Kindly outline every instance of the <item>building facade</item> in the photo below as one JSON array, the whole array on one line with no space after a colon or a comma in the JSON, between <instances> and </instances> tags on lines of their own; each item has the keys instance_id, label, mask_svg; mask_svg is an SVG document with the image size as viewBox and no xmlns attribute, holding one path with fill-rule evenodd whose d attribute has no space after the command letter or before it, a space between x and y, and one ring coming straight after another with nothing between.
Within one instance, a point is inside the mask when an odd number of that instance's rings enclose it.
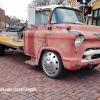
<instances>
[{"instance_id":1,"label":"building facade","mask_svg":"<svg viewBox=\"0 0 100 100\"><path fill-rule=\"evenodd\" d=\"M0 29L4 30L5 26L5 10L4 10L0 8Z\"/></svg>"},{"instance_id":2,"label":"building facade","mask_svg":"<svg viewBox=\"0 0 100 100\"><path fill-rule=\"evenodd\" d=\"M93 25L100 26L100 0L94 0L92 4L93 13L92 24Z\"/></svg>"},{"instance_id":3,"label":"building facade","mask_svg":"<svg viewBox=\"0 0 100 100\"><path fill-rule=\"evenodd\" d=\"M2 31L5 31L10 28L19 28L23 27L23 24L19 23L18 24L18 19L13 19L10 17L5 15L5 10L4 10L0 8L0 29L2 29Z\"/></svg>"},{"instance_id":4,"label":"building facade","mask_svg":"<svg viewBox=\"0 0 100 100\"><path fill-rule=\"evenodd\" d=\"M92 10L93 10L91 14L86 17L88 18L86 23L89 25L93 25L100 26L100 0L91 0L90 5L89 4L87 5L92 6Z\"/></svg>"},{"instance_id":5,"label":"building facade","mask_svg":"<svg viewBox=\"0 0 100 100\"><path fill-rule=\"evenodd\" d=\"M9 17L5 15L5 28L8 27L9 27L10 23L10 17Z\"/></svg>"}]
</instances>

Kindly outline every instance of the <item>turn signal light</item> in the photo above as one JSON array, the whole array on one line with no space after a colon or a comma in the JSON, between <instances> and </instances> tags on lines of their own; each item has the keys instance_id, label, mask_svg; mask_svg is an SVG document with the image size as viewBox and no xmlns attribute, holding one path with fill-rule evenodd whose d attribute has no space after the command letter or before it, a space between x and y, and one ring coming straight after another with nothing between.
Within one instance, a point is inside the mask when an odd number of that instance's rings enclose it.
<instances>
[{"instance_id":1,"label":"turn signal light","mask_svg":"<svg viewBox=\"0 0 100 100\"><path fill-rule=\"evenodd\" d=\"M70 31L71 30L71 26L67 26L67 30Z\"/></svg>"},{"instance_id":2,"label":"turn signal light","mask_svg":"<svg viewBox=\"0 0 100 100\"><path fill-rule=\"evenodd\" d=\"M62 5L65 6L64 2Z\"/></svg>"},{"instance_id":3,"label":"turn signal light","mask_svg":"<svg viewBox=\"0 0 100 100\"><path fill-rule=\"evenodd\" d=\"M76 53L78 53L78 51L80 50L76 49Z\"/></svg>"}]
</instances>

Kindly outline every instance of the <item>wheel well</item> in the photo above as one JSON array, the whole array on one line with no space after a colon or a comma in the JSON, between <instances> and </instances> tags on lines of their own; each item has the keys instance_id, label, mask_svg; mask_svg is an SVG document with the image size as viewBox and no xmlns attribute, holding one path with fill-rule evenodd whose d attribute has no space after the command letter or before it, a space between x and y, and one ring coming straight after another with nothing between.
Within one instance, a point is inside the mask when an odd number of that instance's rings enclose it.
<instances>
[{"instance_id":1,"label":"wheel well","mask_svg":"<svg viewBox=\"0 0 100 100\"><path fill-rule=\"evenodd\" d=\"M39 64L41 64L41 60L42 56L45 51L53 51L59 54L60 58L61 58L61 57L59 53L57 51L51 50L45 49L47 50L42 50L39 60ZM62 60L63 59L61 59L61 60Z\"/></svg>"},{"instance_id":2,"label":"wheel well","mask_svg":"<svg viewBox=\"0 0 100 100\"><path fill-rule=\"evenodd\" d=\"M41 64L41 59L44 52L48 50L42 50L39 60L39 64Z\"/></svg>"}]
</instances>

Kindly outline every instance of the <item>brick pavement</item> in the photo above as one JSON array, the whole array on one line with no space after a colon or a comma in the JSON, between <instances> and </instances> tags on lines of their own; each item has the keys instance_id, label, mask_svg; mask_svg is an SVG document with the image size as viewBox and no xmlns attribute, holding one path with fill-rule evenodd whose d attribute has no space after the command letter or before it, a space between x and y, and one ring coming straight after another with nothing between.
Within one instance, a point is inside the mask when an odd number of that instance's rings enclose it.
<instances>
[{"instance_id":1,"label":"brick pavement","mask_svg":"<svg viewBox=\"0 0 100 100\"><path fill-rule=\"evenodd\" d=\"M8 50L10 51L6 51L5 55L1 57L0 58L0 88L26 88L24 87L31 88L37 88L37 91L35 92L21 92L23 91L17 92L0 92L0 100L97 100L95 99L100 100L100 65L96 68L92 70L87 69L82 69L75 71L67 71L67 72L62 78L58 79L51 79L46 76L45 75L40 66L36 66L34 67L30 65L28 65L24 63L26 60L30 60L30 57L27 56L21 51Z\"/></svg>"}]
</instances>

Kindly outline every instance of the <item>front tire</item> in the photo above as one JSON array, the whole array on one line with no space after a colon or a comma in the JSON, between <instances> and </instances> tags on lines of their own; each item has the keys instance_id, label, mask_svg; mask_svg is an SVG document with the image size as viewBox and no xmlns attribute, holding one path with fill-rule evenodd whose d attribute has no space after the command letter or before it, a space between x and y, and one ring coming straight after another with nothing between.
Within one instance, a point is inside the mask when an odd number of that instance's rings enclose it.
<instances>
[{"instance_id":1,"label":"front tire","mask_svg":"<svg viewBox=\"0 0 100 100\"><path fill-rule=\"evenodd\" d=\"M65 70L66 71L64 67L60 56L57 52L51 51L45 51L43 55L42 56L41 62L42 68L45 73L48 77L56 79L54 78L58 78L65 74Z\"/></svg>"},{"instance_id":2,"label":"front tire","mask_svg":"<svg viewBox=\"0 0 100 100\"><path fill-rule=\"evenodd\" d=\"M5 52L5 45L1 44L0 45L0 56L3 56Z\"/></svg>"}]
</instances>

